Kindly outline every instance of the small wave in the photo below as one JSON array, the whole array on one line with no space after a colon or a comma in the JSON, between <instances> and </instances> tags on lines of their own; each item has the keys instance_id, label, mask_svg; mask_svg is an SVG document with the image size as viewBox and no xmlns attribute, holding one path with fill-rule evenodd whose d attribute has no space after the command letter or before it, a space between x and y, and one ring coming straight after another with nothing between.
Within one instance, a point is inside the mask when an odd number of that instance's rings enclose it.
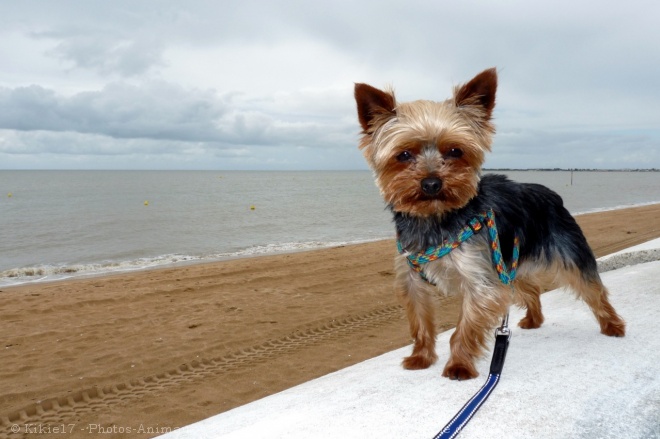
<instances>
[{"instance_id":1,"label":"small wave","mask_svg":"<svg viewBox=\"0 0 660 439\"><path fill-rule=\"evenodd\" d=\"M296 242L261 245L256 246L230 253L222 253L211 256L214 259L226 259L231 258L256 256L270 254L288 253L302 251L334 247L345 245L357 244L376 241L380 239L364 239L366 240L343 241L330 242L320 241Z\"/></svg>"},{"instance_id":2,"label":"small wave","mask_svg":"<svg viewBox=\"0 0 660 439\"><path fill-rule=\"evenodd\" d=\"M376 241L384 238L331 242L319 241L280 243L254 246L233 252L226 252L204 255L191 255L173 254L127 261L110 261L98 263L62 265L42 265L31 267L14 268L6 270L0 272L0 286L13 286L27 283L57 281L77 277L94 276L163 267L187 263L208 262L266 255L288 253Z\"/></svg>"},{"instance_id":3,"label":"small wave","mask_svg":"<svg viewBox=\"0 0 660 439\"><path fill-rule=\"evenodd\" d=\"M60 280L76 277L139 270L199 259L199 257L180 255L168 255L151 258L142 258L131 261L110 262L66 265L41 265L33 267L26 267L10 269L0 272L0 286L8 286L36 282L42 282Z\"/></svg>"}]
</instances>

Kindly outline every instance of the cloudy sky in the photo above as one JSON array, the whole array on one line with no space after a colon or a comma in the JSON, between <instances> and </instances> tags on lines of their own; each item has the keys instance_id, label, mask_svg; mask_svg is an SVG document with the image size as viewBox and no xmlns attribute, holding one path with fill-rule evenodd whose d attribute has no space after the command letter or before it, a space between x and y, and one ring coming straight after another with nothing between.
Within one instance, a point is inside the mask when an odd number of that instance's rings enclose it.
<instances>
[{"instance_id":1,"label":"cloudy sky","mask_svg":"<svg viewBox=\"0 0 660 439\"><path fill-rule=\"evenodd\" d=\"M631 0L539 1L336 1L290 0L152 1L124 0L36 1L0 1L0 169L367 169L357 147L359 129L352 92L354 82L366 82L378 87L394 85L398 101L447 98L453 85L466 81L485 68L497 66L500 76L495 115L498 131L487 167L660 168L660 2Z\"/></svg>"}]
</instances>

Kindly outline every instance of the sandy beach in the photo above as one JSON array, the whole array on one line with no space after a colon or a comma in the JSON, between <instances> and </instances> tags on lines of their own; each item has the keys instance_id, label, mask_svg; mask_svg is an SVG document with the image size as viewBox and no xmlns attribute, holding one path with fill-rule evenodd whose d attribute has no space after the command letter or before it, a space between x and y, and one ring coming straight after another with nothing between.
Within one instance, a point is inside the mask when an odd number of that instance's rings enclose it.
<instances>
[{"instance_id":1,"label":"sandy beach","mask_svg":"<svg viewBox=\"0 0 660 439\"><path fill-rule=\"evenodd\" d=\"M0 379L0 437L52 437L56 432L71 437L152 437L406 345L410 340L404 315L391 290L394 243L390 240L312 251L169 268L108 276L1 288L2 345ZM598 257L660 236L660 204L580 215L577 219ZM438 298L438 327L449 330L455 324L460 297Z\"/></svg>"}]
</instances>

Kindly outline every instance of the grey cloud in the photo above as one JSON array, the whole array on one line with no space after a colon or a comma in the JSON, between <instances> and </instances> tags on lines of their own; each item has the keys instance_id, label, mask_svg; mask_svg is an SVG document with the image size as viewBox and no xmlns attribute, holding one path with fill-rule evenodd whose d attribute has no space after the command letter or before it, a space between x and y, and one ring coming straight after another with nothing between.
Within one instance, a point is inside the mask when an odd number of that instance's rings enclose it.
<instances>
[{"instance_id":1,"label":"grey cloud","mask_svg":"<svg viewBox=\"0 0 660 439\"><path fill-rule=\"evenodd\" d=\"M651 163L660 163L660 150L657 146L658 139L654 137L653 132L611 132L587 131L583 130L563 131L534 130L500 131L496 136L491 155L487 159L486 167L507 168L525 167L524 163L535 163L530 167L547 168L594 168L605 169L628 168L648 168Z\"/></svg>"},{"instance_id":2,"label":"grey cloud","mask_svg":"<svg viewBox=\"0 0 660 439\"><path fill-rule=\"evenodd\" d=\"M72 62L75 67L94 70L104 75L118 74L123 77L132 77L144 74L153 68L165 65L162 55L162 47L156 42L152 41L117 39L110 38L106 35L85 35L63 40L49 53L63 60Z\"/></svg>"},{"instance_id":3,"label":"grey cloud","mask_svg":"<svg viewBox=\"0 0 660 439\"><path fill-rule=\"evenodd\" d=\"M25 131L54 132L74 132L120 139L146 139L174 142L203 143L205 149L242 147L250 145L261 146L291 146L322 147L337 144L338 133L347 133L343 136L344 144L352 142L353 127L337 116L308 120L287 111L286 105L282 105L278 113L268 113L253 101L243 102L241 95L220 95L212 91L193 90L162 82L152 82L139 86L122 83L111 83L99 91L82 92L68 97L37 85L13 88L0 88L0 129ZM269 104L273 109L279 106L275 98ZM125 145L130 149L131 142ZM39 142L40 147L46 144Z\"/></svg>"},{"instance_id":4,"label":"grey cloud","mask_svg":"<svg viewBox=\"0 0 660 439\"><path fill-rule=\"evenodd\" d=\"M0 155L3 159L3 164L25 169L45 168L90 169L274 169L307 169L310 163L319 162L315 169L365 169L364 162L356 146L351 143L326 143L324 148L315 147L285 146L278 147L253 145L245 146L222 145L212 142L187 142L147 139L117 139L99 135L72 132L0 130Z\"/></svg>"},{"instance_id":5,"label":"grey cloud","mask_svg":"<svg viewBox=\"0 0 660 439\"><path fill-rule=\"evenodd\" d=\"M11 89L0 88L0 128L29 131L34 130L69 131L101 134L117 138L145 138L189 141L218 139L218 132L215 123L225 111L225 105L210 92L187 90L170 84L154 83L141 87L120 83L111 83L99 91L79 93L70 97L58 95L53 91L36 85Z\"/></svg>"},{"instance_id":6,"label":"grey cloud","mask_svg":"<svg viewBox=\"0 0 660 439\"><path fill-rule=\"evenodd\" d=\"M48 131L27 131L27 132L0 130L0 152L11 155L43 155L88 156L115 156L148 155L179 154L194 153L197 145L178 141L146 139L118 139L96 134L82 133L68 131L64 132Z\"/></svg>"}]
</instances>

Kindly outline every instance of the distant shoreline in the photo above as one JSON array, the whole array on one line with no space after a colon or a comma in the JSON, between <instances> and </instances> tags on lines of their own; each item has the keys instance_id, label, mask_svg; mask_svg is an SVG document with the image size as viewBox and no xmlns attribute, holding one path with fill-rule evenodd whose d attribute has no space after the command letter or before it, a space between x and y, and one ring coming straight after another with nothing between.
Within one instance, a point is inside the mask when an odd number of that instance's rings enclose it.
<instances>
[{"instance_id":1,"label":"distant shoreline","mask_svg":"<svg viewBox=\"0 0 660 439\"><path fill-rule=\"evenodd\" d=\"M268 170L222 169L4 169L0 168L0 172L369 172L369 169L298 169L288 170L284 169L280 170L272 169ZM557 171L568 172L572 171L585 172L660 172L660 168L642 168L620 169L577 168L482 168L483 171L495 172L504 171L534 171L553 172Z\"/></svg>"},{"instance_id":2,"label":"distant shoreline","mask_svg":"<svg viewBox=\"0 0 660 439\"><path fill-rule=\"evenodd\" d=\"M565 168L500 168L483 168L484 171L532 171L555 172L555 171L570 172L574 171L581 172L660 172L660 169L656 168L625 169L607 169L585 168L573 168L569 169Z\"/></svg>"}]
</instances>

